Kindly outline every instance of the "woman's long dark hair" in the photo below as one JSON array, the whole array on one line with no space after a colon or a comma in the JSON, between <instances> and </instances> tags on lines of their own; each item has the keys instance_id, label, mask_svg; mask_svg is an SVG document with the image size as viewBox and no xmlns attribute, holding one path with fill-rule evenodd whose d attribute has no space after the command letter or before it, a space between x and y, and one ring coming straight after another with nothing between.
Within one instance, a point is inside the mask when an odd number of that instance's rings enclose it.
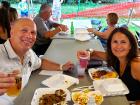
<instances>
[{"instance_id":1,"label":"woman's long dark hair","mask_svg":"<svg viewBox=\"0 0 140 105\"><path fill-rule=\"evenodd\" d=\"M10 27L9 14L8 10L4 8L0 8L0 25L5 33L5 31L7 31L8 39L10 36L10 31L11 27Z\"/></svg>"},{"instance_id":2,"label":"woman's long dark hair","mask_svg":"<svg viewBox=\"0 0 140 105\"><path fill-rule=\"evenodd\" d=\"M114 35L115 34L119 32L125 35L128 39L130 43L131 47L131 48L127 56L128 63L130 63L132 60L133 59L138 56L138 46L135 36L128 30L125 28L121 27L119 28L115 28L110 35L109 39L108 37L107 46L107 60L108 66L112 66L118 62L118 58L112 53L111 46L111 42Z\"/></svg>"}]
</instances>

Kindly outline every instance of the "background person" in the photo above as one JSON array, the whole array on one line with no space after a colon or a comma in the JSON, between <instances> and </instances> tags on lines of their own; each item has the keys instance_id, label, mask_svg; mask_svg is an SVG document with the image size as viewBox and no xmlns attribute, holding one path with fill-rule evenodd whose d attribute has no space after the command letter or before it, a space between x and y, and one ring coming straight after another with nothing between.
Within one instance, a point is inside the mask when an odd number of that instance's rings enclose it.
<instances>
[{"instance_id":1,"label":"background person","mask_svg":"<svg viewBox=\"0 0 140 105\"><path fill-rule=\"evenodd\" d=\"M21 2L19 2L18 7L20 11L20 16L23 17L28 17L29 13L28 12L28 5L27 0L21 0Z\"/></svg>"},{"instance_id":2,"label":"background person","mask_svg":"<svg viewBox=\"0 0 140 105\"><path fill-rule=\"evenodd\" d=\"M125 28L121 27L122 28L117 28L113 30L113 31L110 35L107 41L107 53L97 51L93 51L91 54L91 58L97 57L102 59L107 60L107 62L108 66L112 66L116 70L119 75L121 80L125 83L128 88L130 93L126 95L128 100L135 101L136 101L136 105L140 105L140 69L140 57L138 54L138 45L136 40L133 34ZM78 56L82 53L86 52L84 51L79 51L78 54Z\"/></svg>"},{"instance_id":3,"label":"background person","mask_svg":"<svg viewBox=\"0 0 140 105\"><path fill-rule=\"evenodd\" d=\"M33 47L33 49L36 53L38 55L43 55L46 51L50 44L52 40L51 38L61 31L66 31L68 30L67 26L60 24L54 22L50 20L50 18L52 15L52 11L51 7L48 4L44 3L46 4L42 4L40 8L39 13L34 19L35 24L36 22L37 28L37 39Z\"/></svg>"},{"instance_id":4,"label":"background person","mask_svg":"<svg viewBox=\"0 0 140 105\"><path fill-rule=\"evenodd\" d=\"M61 13L61 3L64 1L62 0L53 0L52 14L52 16L53 20L54 20L59 23L60 23Z\"/></svg>"},{"instance_id":5,"label":"background person","mask_svg":"<svg viewBox=\"0 0 140 105\"><path fill-rule=\"evenodd\" d=\"M9 10L9 16L10 24L13 24L15 20L19 19L18 18L18 13L16 9L17 8L10 7Z\"/></svg>"},{"instance_id":6,"label":"background person","mask_svg":"<svg viewBox=\"0 0 140 105\"><path fill-rule=\"evenodd\" d=\"M116 28L116 24L117 24L119 18L117 14L115 13L108 13L106 18L107 26L108 24L107 28L106 28L100 32L101 31L97 31L97 30L93 28L88 28L88 30L87 28L88 32L94 33L92 34L97 35L102 44L104 48L106 48L107 40L111 32Z\"/></svg>"},{"instance_id":7,"label":"background person","mask_svg":"<svg viewBox=\"0 0 140 105\"><path fill-rule=\"evenodd\" d=\"M73 68L73 64L70 61L66 63L63 65L61 65L52 61L45 59L41 59L35 54L31 48L36 40L36 26L34 22L31 19L27 18L20 18L19 20L18 18L12 26L11 31L11 36L5 43L0 45L0 66L0 71L5 72L11 72L11 70L8 70L8 67L13 66L13 65L20 68L22 75L22 88L24 88L28 82L30 76L32 71L41 68L41 69L58 70L67 70ZM2 102L1 100L5 99L10 103L12 103L15 97L13 98L10 97L5 95L1 95L3 96L0 96L0 102ZM2 69L3 67L4 69L4 70Z\"/></svg>"},{"instance_id":8,"label":"background person","mask_svg":"<svg viewBox=\"0 0 140 105\"><path fill-rule=\"evenodd\" d=\"M1 1L1 7L7 9L7 11L10 7L10 3L7 1Z\"/></svg>"},{"instance_id":9,"label":"background person","mask_svg":"<svg viewBox=\"0 0 140 105\"><path fill-rule=\"evenodd\" d=\"M11 30L9 18L8 10L4 8L0 8L0 44L4 43L10 36L10 28Z\"/></svg>"}]
</instances>

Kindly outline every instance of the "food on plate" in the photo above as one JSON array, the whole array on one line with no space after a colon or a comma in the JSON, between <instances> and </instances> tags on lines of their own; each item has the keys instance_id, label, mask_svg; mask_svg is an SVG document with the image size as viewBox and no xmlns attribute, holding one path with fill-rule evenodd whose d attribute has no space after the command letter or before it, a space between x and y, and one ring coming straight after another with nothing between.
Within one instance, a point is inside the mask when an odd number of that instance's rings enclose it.
<instances>
[{"instance_id":1,"label":"food on plate","mask_svg":"<svg viewBox=\"0 0 140 105\"><path fill-rule=\"evenodd\" d=\"M108 72L105 76L107 78L116 78L117 76L116 72L110 71L112 72Z\"/></svg>"},{"instance_id":2,"label":"food on plate","mask_svg":"<svg viewBox=\"0 0 140 105\"><path fill-rule=\"evenodd\" d=\"M39 101L39 105L55 105L53 104L60 105L65 105L66 94L64 90L60 89L56 90L54 94L45 94L40 97Z\"/></svg>"},{"instance_id":3,"label":"food on plate","mask_svg":"<svg viewBox=\"0 0 140 105\"><path fill-rule=\"evenodd\" d=\"M107 71L103 70L98 70L98 71L91 73L93 78L101 78L102 76L107 74Z\"/></svg>"},{"instance_id":4,"label":"food on plate","mask_svg":"<svg viewBox=\"0 0 140 105\"><path fill-rule=\"evenodd\" d=\"M116 72L112 71L102 70L98 70L96 71L91 73L92 78L94 79L107 78L116 78L117 76Z\"/></svg>"},{"instance_id":5,"label":"food on plate","mask_svg":"<svg viewBox=\"0 0 140 105\"><path fill-rule=\"evenodd\" d=\"M89 93L89 96L93 96L95 98L95 102L99 105L102 103L103 99L103 97L99 91L93 92L95 91L93 91Z\"/></svg>"},{"instance_id":6,"label":"food on plate","mask_svg":"<svg viewBox=\"0 0 140 105\"><path fill-rule=\"evenodd\" d=\"M64 90L60 89L55 91L56 96L62 96L66 97L66 94Z\"/></svg>"},{"instance_id":7,"label":"food on plate","mask_svg":"<svg viewBox=\"0 0 140 105\"><path fill-rule=\"evenodd\" d=\"M88 101L89 101L89 97L92 96L94 97L92 98L94 98L97 105L99 105L103 102L103 98L102 94L98 91L87 91L89 92L85 91L87 92L83 91L75 91L77 92L73 92L72 95L72 99L74 103L78 103L80 105L87 105Z\"/></svg>"}]
</instances>

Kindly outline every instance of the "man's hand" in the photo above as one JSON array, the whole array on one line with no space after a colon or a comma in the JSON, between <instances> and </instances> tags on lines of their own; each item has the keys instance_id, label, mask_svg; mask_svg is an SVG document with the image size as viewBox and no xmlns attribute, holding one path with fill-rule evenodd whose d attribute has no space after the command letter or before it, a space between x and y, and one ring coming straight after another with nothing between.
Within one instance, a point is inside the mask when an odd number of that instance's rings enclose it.
<instances>
[{"instance_id":1,"label":"man's hand","mask_svg":"<svg viewBox=\"0 0 140 105\"><path fill-rule=\"evenodd\" d=\"M14 77L11 77L7 74L0 72L0 95L4 94L7 90L8 88L15 85L15 81L16 82Z\"/></svg>"},{"instance_id":2,"label":"man's hand","mask_svg":"<svg viewBox=\"0 0 140 105\"><path fill-rule=\"evenodd\" d=\"M62 67L64 71L68 70L72 70L74 68L74 64L70 61L69 61L65 63Z\"/></svg>"},{"instance_id":3,"label":"man's hand","mask_svg":"<svg viewBox=\"0 0 140 105\"><path fill-rule=\"evenodd\" d=\"M68 29L69 28L65 25L60 24L59 26L62 30L62 31L66 32Z\"/></svg>"}]
</instances>

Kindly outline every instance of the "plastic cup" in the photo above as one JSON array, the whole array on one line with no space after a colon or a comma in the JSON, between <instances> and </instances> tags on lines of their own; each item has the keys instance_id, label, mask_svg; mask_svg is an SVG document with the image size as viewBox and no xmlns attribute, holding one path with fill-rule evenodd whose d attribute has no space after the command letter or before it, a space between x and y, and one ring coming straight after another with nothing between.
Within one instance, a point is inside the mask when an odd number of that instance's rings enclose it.
<instances>
[{"instance_id":1,"label":"plastic cup","mask_svg":"<svg viewBox=\"0 0 140 105\"><path fill-rule=\"evenodd\" d=\"M22 78L21 73L17 74L16 74L12 72L13 73L8 73L9 76L14 77L15 77L15 81L16 81L15 85L8 88L6 93L7 93L8 96L18 96L20 94L22 85ZM19 69L14 69L13 71L17 70L15 71L21 71Z\"/></svg>"},{"instance_id":2,"label":"plastic cup","mask_svg":"<svg viewBox=\"0 0 140 105\"><path fill-rule=\"evenodd\" d=\"M77 73L78 77L83 77L85 74L85 68L82 68L79 63L77 66Z\"/></svg>"},{"instance_id":3,"label":"plastic cup","mask_svg":"<svg viewBox=\"0 0 140 105\"><path fill-rule=\"evenodd\" d=\"M88 64L88 57L86 57L88 56L84 57L83 56L79 58L79 61L80 67L86 69Z\"/></svg>"}]
</instances>

